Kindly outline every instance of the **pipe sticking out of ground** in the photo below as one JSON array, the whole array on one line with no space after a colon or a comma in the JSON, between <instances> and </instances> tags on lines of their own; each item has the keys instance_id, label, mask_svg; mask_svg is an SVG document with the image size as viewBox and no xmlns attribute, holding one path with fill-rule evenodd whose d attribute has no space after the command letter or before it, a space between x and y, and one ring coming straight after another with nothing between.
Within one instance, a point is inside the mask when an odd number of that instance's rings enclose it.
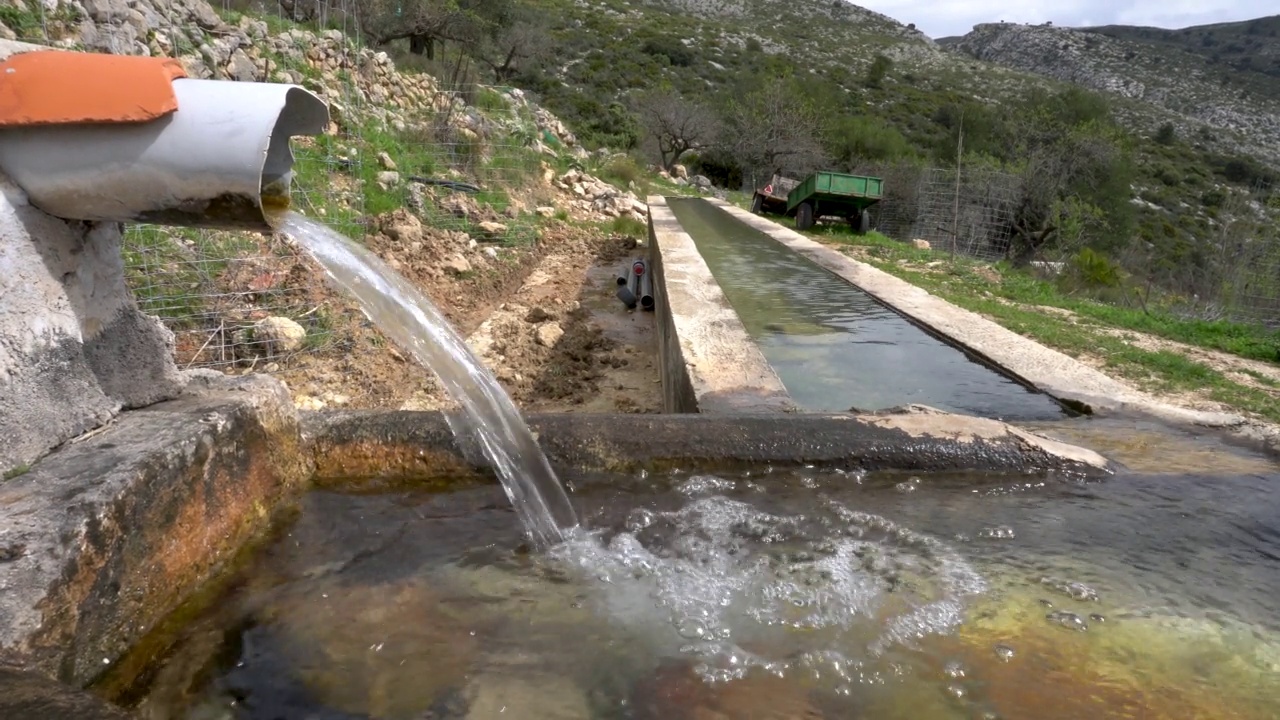
<instances>
[{"instance_id":1,"label":"pipe sticking out of ground","mask_svg":"<svg viewBox=\"0 0 1280 720\"><path fill-rule=\"evenodd\" d=\"M294 159L290 144L291 136L323 134L329 123L329 108L319 97L298 85L189 79L181 65L171 59L121 56L45 50L14 54L0 65L0 171L9 176L27 195L31 204L51 215L70 220L105 222L135 222L207 228L273 231L273 219L289 208Z\"/></svg>"}]
</instances>

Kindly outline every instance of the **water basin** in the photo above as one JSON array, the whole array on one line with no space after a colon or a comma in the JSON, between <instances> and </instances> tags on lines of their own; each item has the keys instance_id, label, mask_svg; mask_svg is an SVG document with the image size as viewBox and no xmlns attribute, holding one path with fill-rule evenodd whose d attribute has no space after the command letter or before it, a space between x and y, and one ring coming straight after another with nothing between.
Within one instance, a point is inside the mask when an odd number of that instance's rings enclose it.
<instances>
[{"instance_id":1,"label":"water basin","mask_svg":"<svg viewBox=\"0 0 1280 720\"><path fill-rule=\"evenodd\" d=\"M1280 581L1280 500L1270 491L1280 475L1127 475L1090 483L1044 475L862 473L762 468L742 473L575 477L575 503L590 532L544 552L527 548L516 516L498 489L485 486L437 494L312 492L293 521L237 575L231 588L188 623L158 671L130 690L144 717L253 720L272 718L653 718L874 718L932 719L1273 718L1280 695L1280 623L1273 612Z\"/></svg>"},{"instance_id":2,"label":"water basin","mask_svg":"<svg viewBox=\"0 0 1280 720\"><path fill-rule=\"evenodd\" d=\"M1063 418L1063 408L1051 397L1029 389L966 356L962 351L932 336L853 285L701 199L668 198L669 207L693 241L739 317L796 402L809 411L843 412L855 407L866 412L909 403L920 403L955 412L1014 421Z\"/></svg>"}]
</instances>

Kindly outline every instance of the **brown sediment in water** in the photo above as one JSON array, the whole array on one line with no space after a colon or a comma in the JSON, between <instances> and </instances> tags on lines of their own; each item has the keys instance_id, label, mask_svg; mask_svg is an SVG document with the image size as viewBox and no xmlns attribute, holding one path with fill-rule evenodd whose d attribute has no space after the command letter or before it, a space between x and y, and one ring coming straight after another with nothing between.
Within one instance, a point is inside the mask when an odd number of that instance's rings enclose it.
<instances>
[{"instance_id":1,"label":"brown sediment in water","mask_svg":"<svg viewBox=\"0 0 1280 720\"><path fill-rule=\"evenodd\" d=\"M1227 475L1270 474L1280 471L1280 462L1259 452L1253 452L1224 445L1217 433L1198 435L1179 429L1138 427L1136 422L1106 421L1030 424L1036 432L1095 450L1118 462L1130 471L1142 473Z\"/></svg>"},{"instance_id":2,"label":"brown sediment in water","mask_svg":"<svg viewBox=\"0 0 1280 720\"><path fill-rule=\"evenodd\" d=\"M1274 718L1274 702L1263 702L1264 697L1280 697L1280 683L1273 674L1244 660L1245 648L1230 648L1206 621L1202 627L1170 627L1157 618L1090 617L1099 613L1098 603L1064 601L1056 608L1080 615L1088 629L1083 631L1053 623L1046 615L1055 611L1027 594L983 603L971 609L971 618L956 635L928 643L938 656L958 659L967 679L959 682L972 688L972 697L994 710L1000 717L1048 720L1177 718L1181 720L1266 720ZM1012 649L1012 657L1002 657L996 647Z\"/></svg>"}]
</instances>

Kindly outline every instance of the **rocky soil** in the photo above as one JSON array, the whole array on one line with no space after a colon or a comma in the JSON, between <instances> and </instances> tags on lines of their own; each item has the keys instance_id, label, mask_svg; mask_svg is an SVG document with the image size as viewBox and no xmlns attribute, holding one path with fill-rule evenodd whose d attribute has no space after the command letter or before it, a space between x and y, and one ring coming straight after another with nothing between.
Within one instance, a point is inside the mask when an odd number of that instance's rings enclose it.
<instances>
[{"instance_id":1,"label":"rocky soil","mask_svg":"<svg viewBox=\"0 0 1280 720\"><path fill-rule=\"evenodd\" d=\"M557 221L547 223L533 247L506 248L478 242L464 233L427 228L410 212L401 208L380 218L380 232L366 238L366 244L431 298L517 402L527 410L556 411L657 412L660 402L653 313L627 310L614 296L614 279L630 257L644 253L633 238ZM324 345L267 368L291 386L298 406L312 410L327 407L437 409L454 405L430 372L388 341L346 297L328 290L321 303L338 319ZM249 367L239 372L255 372L266 366Z\"/></svg>"}]
</instances>

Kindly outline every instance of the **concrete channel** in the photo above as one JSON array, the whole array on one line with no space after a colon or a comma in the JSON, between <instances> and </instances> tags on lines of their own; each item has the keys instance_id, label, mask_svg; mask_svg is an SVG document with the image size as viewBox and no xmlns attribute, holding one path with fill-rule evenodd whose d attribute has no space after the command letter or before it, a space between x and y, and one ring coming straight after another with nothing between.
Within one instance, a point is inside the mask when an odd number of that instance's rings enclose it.
<instances>
[{"instance_id":1,"label":"concrete channel","mask_svg":"<svg viewBox=\"0 0 1280 720\"><path fill-rule=\"evenodd\" d=\"M1230 429L1245 442L1275 449L1278 445L1269 428L1255 428L1241 416L1187 409L1166 404L1060 352L1053 350L880 270L856 260L784 226L718 199L710 198L703 201L855 287L927 333L995 371L1041 393L1080 413L1143 414L1171 422ZM707 382L736 367L735 357L749 356L757 378L778 377L776 369L763 370L758 365L764 355L726 299L695 243L672 212L666 198L650 198L654 262L665 266L665 273L681 279L670 289L658 275L660 320L666 337L661 349L665 380L685 376L702 380L692 384L692 398L668 411L716 411L713 402L702 408L697 401ZM701 300L688 298L688 284L715 287L716 319L712 327L733 326L732 333L717 333L717 352L712 357L698 347L698 338L708 332L696 309ZM781 406L783 396L791 398L784 385L779 392L770 380L770 398ZM718 357L724 366L706 364ZM736 351L727 348L736 343Z\"/></svg>"}]
</instances>

